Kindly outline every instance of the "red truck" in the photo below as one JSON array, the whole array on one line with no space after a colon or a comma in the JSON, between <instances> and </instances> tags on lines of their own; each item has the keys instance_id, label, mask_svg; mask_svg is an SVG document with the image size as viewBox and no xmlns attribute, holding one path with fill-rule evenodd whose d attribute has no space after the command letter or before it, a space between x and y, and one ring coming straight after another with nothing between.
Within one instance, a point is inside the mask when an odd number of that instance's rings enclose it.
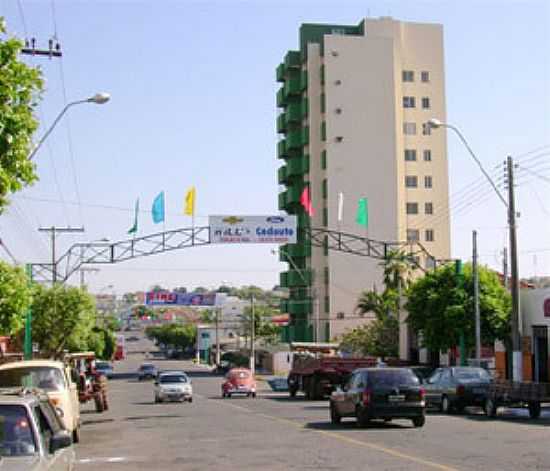
<instances>
[{"instance_id":1,"label":"red truck","mask_svg":"<svg viewBox=\"0 0 550 471\"><path fill-rule=\"evenodd\" d=\"M298 391L302 391L306 399L313 400L321 399L328 395L339 385L343 385L353 370L359 368L376 366L378 360L374 357L360 358L342 358L335 355L340 345L327 343L293 342L290 347L293 352L292 368L288 377L288 385L290 396L295 397Z\"/></svg>"}]
</instances>

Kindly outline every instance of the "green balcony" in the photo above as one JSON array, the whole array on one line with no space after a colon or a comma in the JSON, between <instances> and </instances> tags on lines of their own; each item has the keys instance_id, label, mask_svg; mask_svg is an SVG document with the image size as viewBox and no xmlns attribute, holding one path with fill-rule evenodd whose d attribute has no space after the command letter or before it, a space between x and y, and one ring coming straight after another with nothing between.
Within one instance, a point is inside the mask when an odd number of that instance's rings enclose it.
<instances>
[{"instance_id":1,"label":"green balcony","mask_svg":"<svg viewBox=\"0 0 550 471\"><path fill-rule=\"evenodd\" d=\"M279 210L285 210L286 205L287 201L286 196L287 196L287 192L285 191L278 194L278 206Z\"/></svg>"},{"instance_id":2,"label":"green balcony","mask_svg":"<svg viewBox=\"0 0 550 471\"><path fill-rule=\"evenodd\" d=\"M312 301L308 298L304 298L306 299L291 301L288 302L288 314L308 314L312 312Z\"/></svg>"},{"instance_id":3,"label":"green balcony","mask_svg":"<svg viewBox=\"0 0 550 471\"><path fill-rule=\"evenodd\" d=\"M309 168L308 161L310 160L305 156L303 157L299 157L293 158L288 160L287 167L287 177L289 177L298 175L302 175L308 172Z\"/></svg>"},{"instance_id":4,"label":"green balcony","mask_svg":"<svg viewBox=\"0 0 550 471\"><path fill-rule=\"evenodd\" d=\"M288 188L286 194L286 204L288 204L299 203L302 191L302 188L300 183L300 186L293 185Z\"/></svg>"},{"instance_id":5,"label":"green balcony","mask_svg":"<svg viewBox=\"0 0 550 471\"><path fill-rule=\"evenodd\" d=\"M286 70L285 65L282 63L278 65L276 69L276 80L279 82L284 82L285 78L285 74Z\"/></svg>"},{"instance_id":6,"label":"green balcony","mask_svg":"<svg viewBox=\"0 0 550 471\"><path fill-rule=\"evenodd\" d=\"M302 91L306 90L308 86L308 74L307 70L302 70L300 78L300 87Z\"/></svg>"},{"instance_id":7,"label":"green balcony","mask_svg":"<svg viewBox=\"0 0 550 471\"><path fill-rule=\"evenodd\" d=\"M285 262L289 261L288 258L292 257L292 259L310 257L311 255L311 246L310 242L305 244L288 244L281 246L280 255L280 261Z\"/></svg>"},{"instance_id":8,"label":"green balcony","mask_svg":"<svg viewBox=\"0 0 550 471\"><path fill-rule=\"evenodd\" d=\"M281 139L277 144L277 155L279 159L283 159L287 157L288 155L288 151L285 139Z\"/></svg>"},{"instance_id":9,"label":"green balcony","mask_svg":"<svg viewBox=\"0 0 550 471\"><path fill-rule=\"evenodd\" d=\"M302 139L302 135L301 131L292 131L287 134L287 140L286 138L287 143L286 146L288 150L293 149L301 149L303 146Z\"/></svg>"},{"instance_id":10,"label":"green balcony","mask_svg":"<svg viewBox=\"0 0 550 471\"><path fill-rule=\"evenodd\" d=\"M297 78L290 78L289 80L285 81L284 88L284 92L285 98L288 98L289 96L302 94L301 93L301 86L300 79L299 77Z\"/></svg>"},{"instance_id":11,"label":"green balcony","mask_svg":"<svg viewBox=\"0 0 550 471\"><path fill-rule=\"evenodd\" d=\"M287 108L286 113L286 121L289 123L301 123L302 121L302 113L301 104L299 103L290 103Z\"/></svg>"},{"instance_id":12,"label":"green balcony","mask_svg":"<svg viewBox=\"0 0 550 471\"><path fill-rule=\"evenodd\" d=\"M288 272L282 272L279 274L280 282L279 280L279 285L282 287L289 287L288 280Z\"/></svg>"},{"instance_id":13,"label":"green balcony","mask_svg":"<svg viewBox=\"0 0 550 471\"><path fill-rule=\"evenodd\" d=\"M301 103L301 111L302 117L307 117L309 114L309 103L307 97L303 97Z\"/></svg>"},{"instance_id":14,"label":"green balcony","mask_svg":"<svg viewBox=\"0 0 550 471\"><path fill-rule=\"evenodd\" d=\"M302 214L299 214L297 219L298 221L298 227L302 228L309 227L311 224L311 219L309 215L304 212L300 213Z\"/></svg>"},{"instance_id":15,"label":"green balcony","mask_svg":"<svg viewBox=\"0 0 550 471\"><path fill-rule=\"evenodd\" d=\"M289 286L307 286L311 284L312 278L312 271L309 269L303 269L301 270L290 270L286 272L288 275L288 282Z\"/></svg>"},{"instance_id":16,"label":"green balcony","mask_svg":"<svg viewBox=\"0 0 550 471\"><path fill-rule=\"evenodd\" d=\"M288 176L287 175L287 166L283 166L278 169L278 183L281 184L285 184L287 180Z\"/></svg>"},{"instance_id":17,"label":"green balcony","mask_svg":"<svg viewBox=\"0 0 550 471\"><path fill-rule=\"evenodd\" d=\"M325 93L322 93L320 96L320 109L321 113L325 113L326 109L326 97Z\"/></svg>"},{"instance_id":18,"label":"green balcony","mask_svg":"<svg viewBox=\"0 0 550 471\"><path fill-rule=\"evenodd\" d=\"M280 133L285 133L287 129L287 126L285 113L281 113L277 118L277 132Z\"/></svg>"},{"instance_id":19,"label":"green balcony","mask_svg":"<svg viewBox=\"0 0 550 471\"><path fill-rule=\"evenodd\" d=\"M325 150L324 149L321 153L321 169L326 170L327 164L327 151Z\"/></svg>"},{"instance_id":20,"label":"green balcony","mask_svg":"<svg viewBox=\"0 0 550 471\"><path fill-rule=\"evenodd\" d=\"M281 299L279 303L279 308L281 313L288 313L289 311L289 301L285 299Z\"/></svg>"},{"instance_id":21,"label":"green balcony","mask_svg":"<svg viewBox=\"0 0 550 471\"><path fill-rule=\"evenodd\" d=\"M327 132L326 131L326 123L324 120L321 125L321 139L322 141L326 141Z\"/></svg>"},{"instance_id":22,"label":"green balcony","mask_svg":"<svg viewBox=\"0 0 550 471\"><path fill-rule=\"evenodd\" d=\"M302 128L302 145L308 145L309 143L309 126L306 126Z\"/></svg>"},{"instance_id":23,"label":"green balcony","mask_svg":"<svg viewBox=\"0 0 550 471\"><path fill-rule=\"evenodd\" d=\"M288 104L287 103L284 91L284 87L283 87L278 90L276 98L277 107L284 107Z\"/></svg>"},{"instance_id":24,"label":"green balcony","mask_svg":"<svg viewBox=\"0 0 550 471\"><path fill-rule=\"evenodd\" d=\"M284 62L285 66L288 68L301 68L301 63L302 63L300 51L288 51L285 57Z\"/></svg>"},{"instance_id":25,"label":"green balcony","mask_svg":"<svg viewBox=\"0 0 550 471\"><path fill-rule=\"evenodd\" d=\"M320 68L320 81L322 85L325 83L325 66L323 63Z\"/></svg>"}]
</instances>

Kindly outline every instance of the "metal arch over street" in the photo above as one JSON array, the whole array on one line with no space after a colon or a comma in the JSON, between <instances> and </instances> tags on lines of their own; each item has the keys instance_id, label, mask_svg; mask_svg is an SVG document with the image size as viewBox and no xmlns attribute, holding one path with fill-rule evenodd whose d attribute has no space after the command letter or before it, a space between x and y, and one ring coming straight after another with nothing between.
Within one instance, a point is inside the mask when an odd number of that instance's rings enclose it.
<instances>
[{"instance_id":1,"label":"metal arch over street","mask_svg":"<svg viewBox=\"0 0 550 471\"><path fill-rule=\"evenodd\" d=\"M57 280L63 283L69 279L71 275L84 265L97 264L112 264L132 259L181 249L211 244L209 226L184 228L167 231L115 242L78 243L73 245L56 261L55 266L51 263L31 263L32 273L32 279L38 282L52 282L54 269L57 275ZM378 241L361 236L322 228L307 228L302 229L305 239L310 241L311 245L337 251L381 260L387 257L390 251L404 251L419 269L426 270L418 262L417 257L423 255L428 260L432 260L434 268L438 261L418 242L398 242Z\"/></svg>"}]
</instances>

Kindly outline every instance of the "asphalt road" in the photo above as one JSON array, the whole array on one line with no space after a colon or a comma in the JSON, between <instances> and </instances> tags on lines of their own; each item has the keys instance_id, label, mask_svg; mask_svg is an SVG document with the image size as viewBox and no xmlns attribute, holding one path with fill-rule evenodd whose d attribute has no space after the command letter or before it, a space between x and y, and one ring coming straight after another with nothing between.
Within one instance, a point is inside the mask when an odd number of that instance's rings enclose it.
<instances>
[{"instance_id":1,"label":"asphalt road","mask_svg":"<svg viewBox=\"0 0 550 471\"><path fill-rule=\"evenodd\" d=\"M309 470L529 470L550 470L550 414L545 413L542 419L532 421L521 415L507 415L491 421L475 411L459 416L444 416L431 412L423 429L414 429L409 421L397 421L360 430L352 420L333 427L329 422L327 401L307 402L300 398L290 399L286 394L269 392L267 384L261 383L257 399L245 398L220 399L221 379L187 362L168 361L158 358L151 360L163 369L186 369L192 377L194 390L194 403L154 404L152 382L137 382L135 372L151 345L145 340L128 345L130 350L128 359L115 365L116 377L109 382L110 411L102 414L96 414L90 404L83 407L82 443L77 446L77 471L108 470Z\"/></svg>"}]
</instances>

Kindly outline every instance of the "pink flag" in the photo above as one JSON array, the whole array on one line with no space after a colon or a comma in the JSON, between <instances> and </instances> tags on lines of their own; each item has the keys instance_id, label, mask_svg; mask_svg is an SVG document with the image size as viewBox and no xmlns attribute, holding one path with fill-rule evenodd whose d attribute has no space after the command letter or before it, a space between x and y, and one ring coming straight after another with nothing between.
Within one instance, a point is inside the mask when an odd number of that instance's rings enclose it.
<instances>
[{"instance_id":1,"label":"pink flag","mask_svg":"<svg viewBox=\"0 0 550 471\"><path fill-rule=\"evenodd\" d=\"M313 217L314 213L314 211L312 203L309 192L309 188L310 187L306 186L303 191L300 198L300 202L301 204L304 208L307 214L311 217Z\"/></svg>"}]
</instances>

